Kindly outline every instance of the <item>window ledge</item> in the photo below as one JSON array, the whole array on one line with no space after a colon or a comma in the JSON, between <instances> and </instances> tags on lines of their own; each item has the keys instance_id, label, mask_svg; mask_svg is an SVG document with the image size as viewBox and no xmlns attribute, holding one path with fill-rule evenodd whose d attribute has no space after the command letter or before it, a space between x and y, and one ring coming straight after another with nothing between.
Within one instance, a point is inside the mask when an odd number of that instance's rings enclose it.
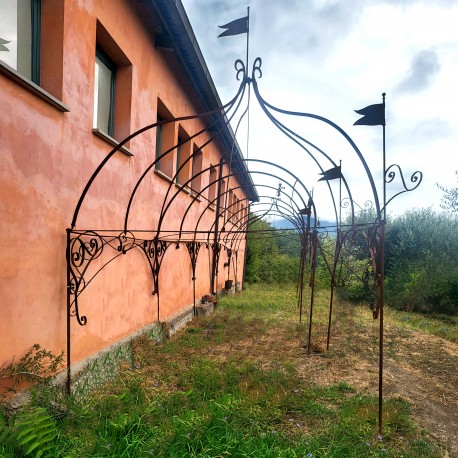
<instances>
[{"instance_id":1,"label":"window ledge","mask_svg":"<svg viewBox=\"0 0 458 458\"><path fill-rule=\"evenodd\" d=\"M193 198L198 202L201 202L201 199L193 189L188 186L183 186L178 183L175 183L175 186L185 193L189 195Z\"/></svg>"},{"instance_id":2,"label":"window ledge","mask_svg":"<svg viewBox=\"0 0 458 458\"><path fill-rule=\"evenodd\" d=\"M173 183L173 181L170 177L160 170L156 169L155 168L154 173L157 175L162 178L171 183Z\"/></svg>"},{"instance_id":3,"label":"window ledge","mask_svg":"<svg viewBox=\"0 0 458 458\"><path fill-rule=\"evenodd\" d=\"M202 199L195 191L191 190L191 193L190 193L193 198L195 198L196 201L201 202L202 200Z\"/></svg>"},{"instance_id":4,"label":"window ledge","mask_svg":"<svg viewBox=\"0 0 458 458\"><path fill-rule=\"evenodd\" d=\"M27 78L5 63L0 60L0 72L8 77L12 80L37 96L58 110L62 112L70 112L70 108L62 102L42 88Z\"/></svg>"},{"instance_id":5,"label":"window ledge","mask_svg":"<svg viewBox=\"0 0 458 458\"><path fill-rule=\"evenodd\" d=\"M187 186L182 186L181 184L177 183L175 183L175 186L185 193L190 195L191 193L191 191L189 187Z\"/></svg>"},{"instance_id":6,"label":"window ledge","mask_svg":"<svg viewBox=\"0 0 458 458\"><path fill-rule=\"evenodd\" d=\"M105 141L112 146L115 147L119 145L119 142L104 132L96 128L93 129L93 134ZM128 156L133 156L133 154L127 147L123 146L118 150L121 152L127 155Z\"/></svg>"}]
</instances>

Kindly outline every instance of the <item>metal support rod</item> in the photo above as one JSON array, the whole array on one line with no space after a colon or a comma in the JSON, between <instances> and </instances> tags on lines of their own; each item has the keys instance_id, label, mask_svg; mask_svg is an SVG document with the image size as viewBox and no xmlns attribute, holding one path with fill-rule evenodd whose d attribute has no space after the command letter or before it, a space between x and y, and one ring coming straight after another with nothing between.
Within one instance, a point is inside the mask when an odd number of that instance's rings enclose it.
<instances>
[{"instance_id":1,"label":"metal support rod","mask_svg":"<svg viewBox=\"0 0 458 458\"><path fill-rule=\"evenodd\" d=\"M245 233L245 244L243 256L243 262L242 283L242 290L245 289L246 273L246 265L248 246L249 226L249 222L247 222L247 227ZM248 221L251 209L251 205L249 202L246 208L247 216Z\"/></svg>"},{"instance_id":2,"label":"metal support rod","mask_svg":"<svg viewBox=\"0 0 458 458\"><path fill-rule=\"evenodd\" d=\"M336 276L337 264L339 259L341 248L341 231L338 226L337 231L336 245L335 248L333 264L331 282L331 291L329 311L327 339L326 349L329 351L332 320L333 303L335 286L336 284Z\"/></svg>"},{"instance_id":3,"label":"metal support rod","mask_svg":"<svg viewBox=\"0 0 458 458\"><path fill-rule=\"evenodd\" d=\"M195 283L196 279L194 275L192 280L193 284L193 315L195 316L197 315L196 308L196 287Z\"/></svg>"},{"instance_id":4,"label":"metal support rod","mask_svg":"<svg viewBox=\"0 0 458 458\"><path fill-rule=\"evenodd\" d=\"M312 354L311 353L311 338L312 330L313 308L314 304L315 282L315 278L316 256L316 237L317 233L315 228L312 235L312 244L311 267L311 280L310 278L311 294L310 308L309 321L308 344L308 355Z\"/></svg>"},{"instance_id":5,"label":"metal support rod","mask_svg":"<svg viewBox=\"0 0 458 458\"><path fill-rule=\"evenodd\" d=\"M216 289L215 285L216 275L218 268L217 264L219 257L216 252L218 243L219 224L219 220L221 212L221 195L222 187L223 165L224 162L222 158L220 161L219 170L218 184L217 191L216 212L214 230L213 256L212 262L211 283L211 293L216 295Z\"/></svg>"},{"instance_id":6,"label":"metal support rod","mask_svg":"<svg viewBox=\"0 0 458 458\"><path fill-rule=\"evenodd\" d=\"M384 118L382 127L383 129L383 185L383 212L380 216L381 221L380 248L380 273L379 286L380 290L379 295L379 369L379 401L378 424L379 434L382 435L383 427L383 359L384 329L384 278L385 256L385 236L386 214L386 119ZM383 105L383 111L385 117L386 108L385 99L386 93L382 93Z\"/></svg>"},{"instance_id":7,"label":"metal support rod","mask_svg":"<svg viewBox=\"0 0 458 458\"><path fill-rule=\"evenodd\" d=\"M379 317L380 321L379 326L379 405L378 424L379 434L382 435L383 421L383 364L384 326L384 274L385 252L385 221L382 221L381 225L380 246L380 280L379 288L380 286L379 302Z\"/></svg>"},{"instance_id":8,"label":"metal support rod","mask_svg":"<svg viewBox=\"0 0 458 458\"><path fill-rule=\"evenodd\" d=\"M66 260L67 270L67 315L66 320L67 332L66 341L67 365L66 369L67 373L66 388L68 396L71 394L71 331L70 327L71 323L70 316L71 300L71 296L70 261L70 229L67 228L66 232L67 234Z\"/></svg>"},{"instance_id":9,"label":"metal support rod","mask_svg":"<svg viewBox=\"0 0 458 458\"><path fill-rule=\"evenodd\" d=\"M331 286L330 298L329 313L328 323L327 338L326 348L327 352L329 350L331 329L332 317L333 301L335 284L334 283L334 279L332 279Z\"/></svg>"}]
</instances>

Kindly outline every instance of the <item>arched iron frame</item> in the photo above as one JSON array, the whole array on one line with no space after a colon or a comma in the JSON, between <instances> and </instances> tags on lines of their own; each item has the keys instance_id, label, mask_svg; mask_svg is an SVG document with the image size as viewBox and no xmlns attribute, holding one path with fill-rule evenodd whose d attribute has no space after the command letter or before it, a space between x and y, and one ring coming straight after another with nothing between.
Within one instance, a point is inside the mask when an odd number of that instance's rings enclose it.
<instances>
[{"instance_id":1,"label":"arched iron frame","mask_svg":"<svg viewBox=\"0 0 458 458\"><path fill-rule=\"evenodd\" d=\"M334 289L339 279L339 266L345 251L351 250L357 237L364 240L371 264L372 275L361 279L372 293L374 300L374 318L380 319L379 352L379 430L382 430L383 356L384 256L384 237L387 205L398 195L416 189L422 180L421 172L415 172L410 179L412 186L407 185L400 167L396 164L386 167L383 155L383 197L379 197L372 173L363 155L349 135L339 126L327 118L310 113L294 112L276 107L265 100L260 93L257 80L262 77L262 62L259 57L254 60L250 76L244 62L238 59L235 63L236 76L240 83L237 93L228 103L209 112L162 120L139 129L120 142L101 162L86 184L77 202L70 226L67 230L66 258L67 262L67 386L70 393L71 375L71 320L74 316L79 326L85 326L89 318L80 311L79 298L96 276L111 262L133 250L140 250L145 256L150 269L156 303L158 320L160 320L160 278L161 264L170 246L180 247L184 245L188 253L192 272L194 311L196 306L196 267L199 254L203 246L209 251L209 292L216 293L219 261L222 250L227 256L228 280L232 266L236 280L239 276L237 258L254 222L268 215L278 215L291 223L292 232L299 235L300 247L300 272L297 284L299 316L302 320L305 280L305 271L309 272L311 296L309 311L307 349L311 351L316 259L321 256L331 276L327 348L330 342ZM312 193L295 174L278 164L261 159L244 159L239 155L234 155L235 139L226 158L222 157L219 164L204 168L177 185L180 173L188 168L198 153L194 150L175 171L161 204L157 228L132 228L129 219L137 192L144 181L154 170L159 161L171 154L184 144L193 140L205 133L209 137L197 150L202 153L208 145L220 137L241 109L245 94L252 87L257 102L270 122L310 159L322 175L326 169L339 165L326 152L278 120L277 115L314 119L325 124L342 136L355 154L363 168L372 193L371 198L363 207L359 207L352 195L350 184L342 173L340 177L339 197L335 194L329 182L325 180L332 203L336 223L325 228L317 225L319 214ZM127 204L122 228L92 228L80 231L77 226L79 214L95 180L117 152L129 141L160 126L190 120L201 120L207 126L154 158L134 183ZM163 229L169 211L182 194L190 192L193 196L183 215L179 227L172 231ZM243 194L254 185L263 190L257 201L249 203L247 197L241 201L227 203L231 192L239 189ZM280 184L274 186L249 181L230 187L232 177L249 173L249 177L268 176ZM195 192L192 188L193 180L210 174L210 170L218 170L216 178ZM359 209L371 208L374 216L373 222L360 224L355 221ZM200 201L207 202L192 226L185 229L191 210ZM386 186L398 177L404 189L386 200ZM327 252L322 243L323 237L332 232L336 234L335 252ZM109 259L93 273L90 268L93 262L101 256L103 251L110 251ZM341 224L341 208L350 209L350 225ZM215 216L211 225L204 226L203 221L209 210L214 209ZM212 200L206 196L210 188L217 190ZM249 106L248 102L237 123L237 129ZM222 182L227 182L227 189L222 190ZM342 185L346 194L343 199L341 193Z\"/></svg>"}]
</instances>

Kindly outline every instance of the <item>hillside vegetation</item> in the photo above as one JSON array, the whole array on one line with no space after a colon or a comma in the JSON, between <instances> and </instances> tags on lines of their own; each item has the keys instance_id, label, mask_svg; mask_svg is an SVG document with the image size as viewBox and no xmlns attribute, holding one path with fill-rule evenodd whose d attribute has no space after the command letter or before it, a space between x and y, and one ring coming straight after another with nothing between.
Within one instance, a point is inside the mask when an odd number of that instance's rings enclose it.
<instances>
[{"instance_id":1,"label":"hillside vegetation","mask_svg":"<svg viewBox=\"0 0 458 458\"><path fill-rule=\"evenodd\" d=\"M410 210L403 215L388 219L386 228L385 275L386 280L385 295L387 305L402 310L451 315L458 315L458 215L451 213L436 213L430 209ZM253 224L249 237L246 273L246 281L253 283L280 283L297 281L299 270L300 241L298 236L291 231L273 231L271 225L260 219ZM339 270L340 278L345 278L339 285L339 292L344 299L356 302L369 299L367 292L359 279L368 265L367 253L362 247L357 254L353 253L351 258L344 259L343 266ZM316 278L322 287L329 285L330 277L323 260L318 256ZM329 255L334 252L333 238L321 235L322 243ZM368 221L373 220L373 215L367 214L359 217ZM345 265L350 265L352 269L345 270Z\"/></svg>"}]
</instances>

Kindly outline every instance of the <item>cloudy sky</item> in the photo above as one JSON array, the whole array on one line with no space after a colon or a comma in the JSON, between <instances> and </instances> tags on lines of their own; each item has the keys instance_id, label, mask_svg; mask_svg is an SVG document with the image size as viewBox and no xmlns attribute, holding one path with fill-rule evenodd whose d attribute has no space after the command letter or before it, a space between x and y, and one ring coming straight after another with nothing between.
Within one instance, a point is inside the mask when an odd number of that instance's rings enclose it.
<instances>
[{"instance_id":1,"label":"cloudy sky","mask_svg":"<svg viewBox=\"0 0 458 458\"><path fill-rule=\"evenodd\" d=\"M217 27L245 15L250 6L250 66L256 56L261 57L263 76L258 81L259 91L264 99L279 108L324 116L339 125L354 141L364 155L378 185L382 185L382 127L352 126L359 117L353 110L383 101L380 95L386 91L387 119L386 137L387 165L398 164L401 168L408 186L411 175L418 170L424 172L423 182L417 190L397 197L388 207L388 213L398 214L412 207L432 207L438 211L442 193L435 185L456 186L455 171L458 167L458 2L454 0L236 0L182 0L213 79L223 102L230 100L238 88L234 67L235 59L245 59L246 35L216 38L222 30ZM237 134L243 153L251 158L262 158L284 165L302 178L309 189L314 188L315 200L327 194L324 182L317 183L319 169L293 143L285 139L267 119L251 92L249 138L247 142L247 123L245 117ZM371 197L364 172L354 153L336 132L316 121L281 116L281 121L329 154L336 163L342 162L342 171L350 183L354 200L361 205ZM324 196L319 207L322 218L333 217L330 203ZM398 175L387 187L388 198L401 189Z\"/></svg>"}]
</instances>

